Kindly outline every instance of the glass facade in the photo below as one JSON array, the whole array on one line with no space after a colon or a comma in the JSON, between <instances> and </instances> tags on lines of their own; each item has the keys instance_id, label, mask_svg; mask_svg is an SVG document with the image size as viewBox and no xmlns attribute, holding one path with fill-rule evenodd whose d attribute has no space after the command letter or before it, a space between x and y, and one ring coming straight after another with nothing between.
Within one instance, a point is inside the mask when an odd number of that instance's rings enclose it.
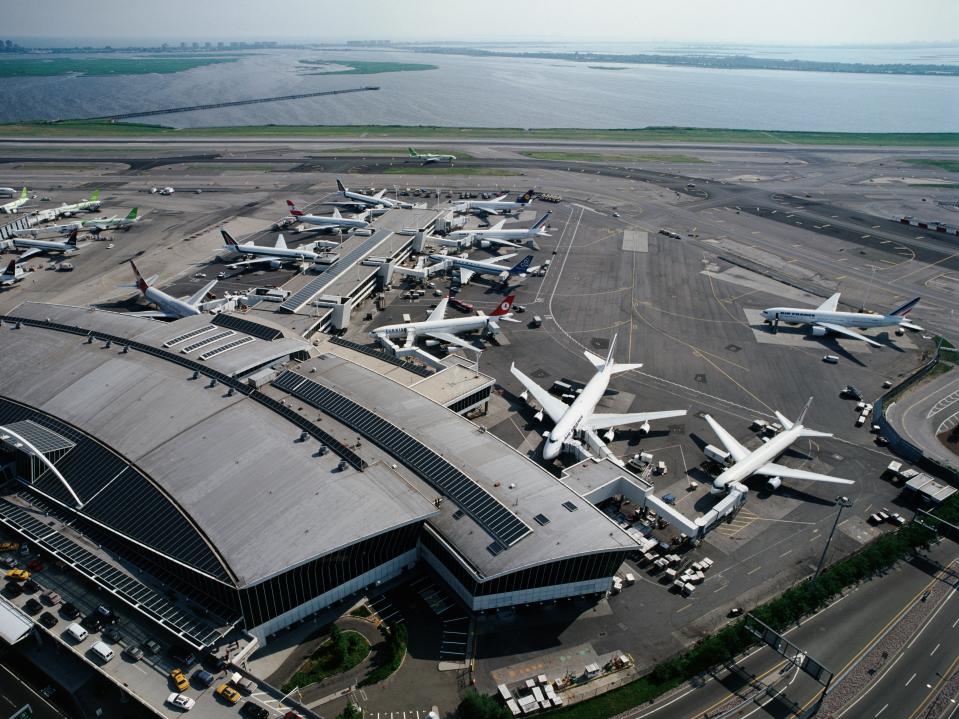
<instances>
[{"instance_id":1,"label":"glass facade","mask_svg":"<svg viewBox=\"0 0 959 719\"><path fill-rule=\"evenodd\" d=\"M308 601L415 548L422 527L422 523L414 523L367 539L289 570L256 585L240 590L240 597L245 624L249 628L255 627Z\"/></svg>"},{"instance_id":2,"label":"glass facade","mask_svg":"<svg viewBox=\"0 0 959 719\"><path fill-rule=\"evenodd\" d=\"M482 388L482 389L456 401L448 406L451 410L458 413L479 403L488 400L491 393L492 385Z\"/></svg>"}]
</instances>

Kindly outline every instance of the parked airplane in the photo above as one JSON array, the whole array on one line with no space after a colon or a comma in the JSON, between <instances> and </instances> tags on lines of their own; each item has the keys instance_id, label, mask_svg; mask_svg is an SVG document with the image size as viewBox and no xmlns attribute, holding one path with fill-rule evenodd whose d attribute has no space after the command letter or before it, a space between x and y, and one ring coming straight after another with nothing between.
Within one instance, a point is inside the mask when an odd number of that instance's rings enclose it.
<instances>
[{"instance_id":1,"label":"parked airplane","mask_svg":"<svg viewBox=\"0 0 959 719\"><path fill-rule=\"evenodd\" d=\"M81 211L94 212L98 211L102 204L99 199L100 191L96 190L91 195L89 199L80 201L72 204L63 204L55 209L57 217L69 217Z\"/></svg>"},{"instance_id":2,"label":"parked airplane","mask_svg":"<svg viewBox=\"0 0 959 719\"><path fill-rule=\"evenodd\" d=\"M253 264L268 263L273 270L291 262L315 262L317 258L317 253L301 248L289 249L282 234L278 236L274 247L257 245L250 241L240 244L225 230L221 228L221 234L225 243L225 247L231 254L239 256L252 256L251 259L242 260L230 263L229 267L236 267Z\"/></svg>"},{"instance_id":3,"label":"parked airplane","mask_svg":"<svg viewBox=\"0 0 959 719\"><path fill-rule=\"evenodd\" d=\"M446 319L445 314L449 297L444 297L431 312L426 321L389 325L377 328L370 332L371 336L386 346L396 349L395 340L402 340L404 349L412 346L418 337L428 337L426 344L433 345L443 342L457 345L477 352L481 351L471 344L459 338L457 334L480 330L484 336L500 333L499 321L519 322L509 313L516 295L510 293L488 317L481 312L475 316L462 317Z\"/></svg>"},{"instance_id":4,"label":"parked airplane","mask_svg":"<svg viewBox=\"0 0 959 719\"><path fill-rule=\"evenodd\" d=\"M10 187L0 187L0 196L5 197L12 197L17 194L15 189Z\"/></svg>"},{"instance_id":5,"label":"parked airplane","mask_svg":"<svg viewBox=\"0 0 959 719\"><path fill-rule=\"evenodd\" d=\"M136 278L136 287L148 301L158 307L158 311L148 311L129 313L141 316L169 319L176 319L201 314L204 308L206 296L217 282L215 279L209 282L191 296L175 298L151 285L156 281L156 276L144 279L141 275L133 260L129 260Z\"/></svg>"},{"instance_id":6,"label":"parked airplane","mask_svg":"<svg viewBox=\"0 0 959 719\"><path fill-rule=\"evenodd\" d=\"M353 202L338 203L353 206L374 207L389 208L412 208L411 204L403 201L387 199L384 195L386 191L385 188L374 195L367 195L351 191L343 185L340 179L336 179L337 185L340 192L347 200L351 200Z\"/></svg>"},{"instance_id":7,"label":"parked airplane","mask_svg":"<svg viewBox=\"0 0 959 719\"><path fill-rule=\"evenodd\" d=\"M511 276L525 277L534 270L530 267L534 256L529 255L511 268L503 267L500 263L515 256L515 253L498 256L492 260L481 261L458 257L439 254L431 254L429 259L445 264L444 269L458 269L460 284L467 284L475 274L490 274L495 275L503 282L508 281Z\"/></svg>"},{"instance_id":8,"label":"parked airplane","mask_svg":"<svg viewBox=\"0 0 959 719\"><path fill-rule=\"evenodd\" d=\"M840 293L836 293L814 310L785 307L775 307L762 310L762 316L773 323L774 330L780 321L811 325L812 336L823 336L830 332L866 342L881 349L883 345L861 334L848 329L850 327L865 328L891 326L902 327L918 331L924 328L907 321L907 314L919 303L920 297L915 298L893 310L887 315L837 311Z\"/></svg>"},{"instance_id":9,"label":"parked airplane","mask_svg":"<svg viewBox=\"0 0 959 719\"><path fill-rule=\"evenodd\" d=\"M509 214L523 209L529 205L535 195L534 190L530 189L514 201L508 201L505 194L491 200L467 200L456 203L453 208L458 213L474 212L483 215Z\"/></svg>"},{"instance_id":10,"label":"parked airplane","mask_svg":"<svg viewBox=\"0 0 959 719\"><path fill-rule=\"evenodd\" d=\"M687 410L675 410L617 414L597 414L594 409L604 395L611 377L615 374L640 368L643 364L616 364L613 359L617 336L613 336L606 360L588 351L583 352L597 371L573 402L568 405L550 393L511 364L511 371L542 408L536 419L542 419L543 411L554 423L554 429L547 435L543 450L543 456L547 461L556 458L576 435L586 435L587 442L591 448L605 447L596 432L605 429L607 442L613 439L613 428L620 425L643 424L646 432L650 421L686 415Z\"/></svg>"},{"instance_id":11,"label":"parked airplane","mask_svg":"<svg viewBox=\"0 0 959 719\"><path fill-rule=\"evenodd\" d=\"M19 264L19 258L12 259L0 276L0 286L8 286L20 281L25 273L23 269Z\"/></svg>"},{"instance_id":12,"label":"parked airplane","mask_svg":"<svg viewBox=\"0 0 959 719\"><path fill-rule=\"evenodd\" d=\"M290 213L296 220L317 226L322 229L336 230L340 228L355 229L363 229L368 228L370 223L363 219L343 218L338 209L334 207L332 212L332 216L328 216L305 214L303 211L297 210L293 201L287 199L287 204L290 209Z\"/></svg>"},{"instance_id":13,"label":"parked airplane","mask_svg":"<svg viewBox=\"0 0 959 719\"><path fill-rule=\"evenodd\" d=\"M18 208L25 204L29 200L27 188L23 187L17 199L5 204L0 205L0 212L6 214L10 214L18 212Z\"/></svg>"},{"instance_id":14,"label":"parked airplane","mask_svg":"<svg viewBox=\"0 0 959 719\"><path fill-rule=\"evenodd\" d=\"M420 161L425 165L426 164L442 162L448 162L452 165L456 158L456 156L451 154L419 154L412 148L408 148L409 155L412 159Z\"/></svg>"},{"instance_id":15,"label":"parked airplane","mask_svg":"<svg viewBox=\"0 0 959 719\"><path fill-rule=\"evenodd\" d=\"M473 243L485 248L492 244L507 245L515 247L519 247L516 241L550 236L546 233L545 226L552 212L548 212L529 228L523 229L503 229L506 220L501 220L491 227L486 229L468 230L456 230L447 235L447 239L458 240L464 240L472 238Z\"/></svg>"},{"instance_id":16,"label":"parked airplane","mask_svg":"<svg viewBox=\"0 0 959 719\"><path fill-rule=\"evenodd\" d=\"M732 483L741 482L752 475L756 474L768 477L767 484L770 490L779 489L783 478L841 484L854 484L853 480L839 478L806 470L796 469L777 464L772 461L784 452L797 440L804 437L832 437L831 433L822 432L808 429L801 424L812 402L811 397L794 423L779 412L775 412L777 418L784 429L755 450L749 451L709 415L703 415L734 461L733 465L723 471L713 482L713 493L724 493Z\"/></svg>"},{"instance_id":17,"label":"parked airplane","mask_svg":"<svg viewBox=\"0 0 959 719\"><path fill-rule=\"evenodd\" d=\"M88 230L96 236L101 232L107 230L121 229L127 231L142 218L138 214L138 208L134 207L125 217L115 216L104 218L97 218L90 220L85 220L81 221L83 228Z\"/></svg>"},{"instance_id":18,"label":"parked airplane","mask_svg":"<svg viewBox=\"0 0 959 719\"><path fill-rule=\"evenodd\" d=\"M19 257L19 261L25 261L29 258L41 253L51 252L55 252L63 254L72 253L78 251L77 240L77 230L73 230L68 239L64 242L50 241L31 239L26 239L17 237L13 241L15 248L25 250Z\"/></svg>"},{"instance_id":19,"label":"parked airplane","mask_svg":"<svg viewBox=\"0 0 959 719\"><path fill-rule=\"evenodd\" d=\"M59 225L45 225L32 227L28 229L15 230L10 233L13 237L36 239L42 237L48 237L68 235L74 231L83 229L83 221L75 221Z\"/></svg>"}]
</instances>

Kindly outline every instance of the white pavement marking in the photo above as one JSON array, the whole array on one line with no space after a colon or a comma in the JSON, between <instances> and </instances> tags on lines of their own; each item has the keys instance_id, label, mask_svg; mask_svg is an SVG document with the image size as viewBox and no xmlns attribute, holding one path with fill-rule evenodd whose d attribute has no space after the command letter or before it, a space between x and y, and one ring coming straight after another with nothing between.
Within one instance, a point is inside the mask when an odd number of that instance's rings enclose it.
<instances>
[{"instance_id":1,"label":"white pavement marking","mask_svg":"<svg viewBox=\"0 0 959 719\"><path fill-rule=\"evenodd\" d=\"M879 717L885 710L888 706L888 704L886 704L873 716L875 717Z\"/></svg>"},{"instance_id":2,"label":"white pavement marking","mask_svg":"<svg viewBox=\"0 0 959 719\"><path fill-rule=\"evenodd\" d=\"M932 656L937 652L941 645L941 643L940 643L936 645L930 653L930 656Z\"/></svg>"},{"instance_id":3,"label":"white pavement marking","mask_svg":"<svg viewBox=\"0 0 959 719\"><path fill-rule=\"evenodd\" d=\"M907 681L904 685L904 686L908 686L914 679L916 677L916 673L914 673Z\"/></svg>"}]
</instances>

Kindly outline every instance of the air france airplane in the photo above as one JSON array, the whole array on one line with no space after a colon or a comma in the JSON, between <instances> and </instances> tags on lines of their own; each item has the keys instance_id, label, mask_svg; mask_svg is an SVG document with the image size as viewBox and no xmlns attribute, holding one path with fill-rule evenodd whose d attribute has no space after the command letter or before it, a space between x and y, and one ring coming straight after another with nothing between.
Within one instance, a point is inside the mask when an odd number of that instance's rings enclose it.
<instances>
[{"instance_id":1,"label":"air france airplane","mask_svg":"<svg viewBox=\"0 0 959 719\"><path fill-rule=\"evenodd\" d=\"M811 325L812 336L823 336L828 332L863 341L880 349L883 345L861 334L848 329L849 327L866 328L892 326L906 328L919 331L924 328L907 321L907 314L919 303L920 297L915 298L895 309L886 315L837 311L840 293L836 293L814 310L785 307L776 307L764 309L761 313L764 318L773 322L773 327L777 326L779 321Z\"/></svg>"},{"instance_id":2,"label":"air france airplane","mask_svg":"<svg viewBox=\"0 0 959 719\"><path fill-rule=\"evenodd\" d=\"M299 221L314 225L322 229L330 229L330 230L342 228L351 229L364 229L369 227L369 222L363 219L343 218L338 209L334 208L332 212L332 216L327 216L307 214L300 210L296 209L294 202L290 200L287 200L291 216Z\"/></svg>"},{"instance_id":3,"label":"air france airplane","mask_svg":"<svg viewBox=\"0 0 959 719\"><path fill-rule=\"evenodd\" d=\"M408 148L410 158L421 162L425 165L426 164L444 162L448 162L452 165L456 158L456 156L451 154L419 154L412 148Z\"/></svg>"},{"instance_id":4,"label":"air france airplane","mask_svg":"<svg viewBox=\"0 0 959 719\"><path fill-rule=\"evenodd\" d=\"M491 200L468 200L455 203L453 209L459 213L473 212L483 215L509 214L525 208L530 204L535 194L535 190L531 189L513 201L508 201L505 194Z\"/></svg>"},{"instance_id":5,"label":"air france airplane","mask_svg":"<svg viewBox=\"0 0 959 719\"><path fill-rule=\"evenodd\" d=\"M485 248L491 245L504 245L516 247L522 246L515 242L538 237L548 237L545 226L552 212L548 212L529 228L519 229L503 229L506 220L501 220L491 227L486 229L468 230L457 230L448 234L447 238L453 240L472 240L473 244Z\"/></svg>"},{"instance_id":6,"label":"air france airplane","mask_svg":"<svg viewBox=\"0 0 959 719\"><path fill-rule=\"evenodd\" d=\"M67 240L63 242L39 240L34 239L14 238L13 243L15 248L26 250L19 256L19 261L24 261L40 253L53 252L64 254L72 253L78 251L77 238L77 230L74 229Z\"/></svg>"},{"instance_id":7,"label":"air france airplane","mask_svg":"<svg viewBox=\"0 0 959 719\"><path fill-rule=\"evenodd\" d=\"M612 428L620 425L643 424L650 421L686 415L687 410L677 410L614 414L600 414L595 412L596 405L603 397L611 378L615 374L640 368L643 364L617 364L613 359L617 336L613 336L606 360L588 351L583 352L597 371L570 406L554 396L512 365L511 372L543 409L537 418L542 419L542 411L555 423L552 431L547 435L543 449L543 456L547 461L556 458L577 434L592 434L589 444L594 447L601 443L596 431L607 430L607 439L612 440Z\"/></svg>"},{"instance_id":8,"label":"air france airplane","mask_svg":"<svg viewBox=\"0 0 959 719\"><path fill-rule=\"evenodd\" d=\"M430 254L430 259L439 263L443 263L446 269L457 269L459 278L461 284L467 284L475 274L489 274L496 275L502 282L506 282L512 276L526 277L532 271L531 266L533 256L529 255L511 268L503 267L500 263L515 256L515 252L510 254L502 255L492 260L486 261L471 260L467 258L455 257L439 254Z\"/></svg>"},{"instance_id":9,"label":"air france airplane","mask_svg":"<svg viewBox=\"0 0 959 719\"><path fill-rule=\"evenodd\" d=\"M385 188L374 195L367 195L351 191L343 185L339 178L336 181L339 192L348 200L353 202L339 203L354 206L379 207L386 208L413 208L410 203L397 200L392 200L384 197L386 190Z\"/></svg>"},{"instance_id":10,"label":"air france airplane","mask_svg":"<svg viewBox=\"0 0 959 719\"><path fill-rule=\"evenodd\" d=\"M226 230L221 228L221 234L225 243L225 247L232 255L241 256L252 256L252 259L241 260L230 263L230 267L236 267L253 264L268 263L274 270L287 263L308 261L315 262L318 256L315 252L301 248L289 249L282 234L278 236L274 247L256 245L251 241L241 244L236 241Z\"/></svg>"},{"instance_id":11,"label":"air france airplane","mask_svg":"<svg viewBox=\"0 0 959 719\"><path fill-rule=\"evenodd\" d=\"M771 491L781 487L782 478L850 485L855 481L805 470L797 469L776 464L772 461L784 452L797 440L804 437L832 437L831 433L817 431L806 428L802 423L812 401L811 397L795 422L789 420L779 412L775 413L784 430L770 439L761 446L750 452L708 414L704 417L733 459L735 464L722 472L714 481L712 493L725 493L731 484L738 483L755 474L769 477L767 485Z\"/></svg>"},{"instance_id":12,"label":"air france airplane","mask_svg":"<svg viewBox=\"0 0 959 719\"><path fill-rule=\"evenodd\" d=\"M480 350L457 336L457 334L480 330L485 336L500 333L499 321L519 322L509 313L516 294L509 294L489 316L480 313L474 316L445 319L445 313L449 297L443 298L432 311L426 321L382 326L370 332L371 336L385 345L395 348L394 340L403 340L405 349L411 347L418 337L430 337L426 344L442 342L457 345L476 352Z\"/></svg>"}]
</instances>

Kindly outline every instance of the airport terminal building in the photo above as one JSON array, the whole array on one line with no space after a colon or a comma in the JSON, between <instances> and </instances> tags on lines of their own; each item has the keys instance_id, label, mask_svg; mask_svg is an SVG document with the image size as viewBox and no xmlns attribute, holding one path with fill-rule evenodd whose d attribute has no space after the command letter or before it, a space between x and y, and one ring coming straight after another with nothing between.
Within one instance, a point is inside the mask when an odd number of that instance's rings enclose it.
<instances>
[{"instance_id":1,"label":"airport terminal building","mask_svg":"<svg viewBox=\"0 0 959 719\"><path fill-rule=\"evenodd\" d=\"M3 468L0 523L197 649L212 649L232 627L244 628L261 642L294 622L425 562L475 611L603 592L636 542L581 493L433 397L361 365L328 344L322 350L262 318L236 315L199 316L168 323L75 307L25 303L1 321L0 342L9 361L0 377L0 464ZM603 461L577 470L595 484L627 481L621 469ZM189 612L170 592L189 598Z\"/></svg>"}]
</instances>

